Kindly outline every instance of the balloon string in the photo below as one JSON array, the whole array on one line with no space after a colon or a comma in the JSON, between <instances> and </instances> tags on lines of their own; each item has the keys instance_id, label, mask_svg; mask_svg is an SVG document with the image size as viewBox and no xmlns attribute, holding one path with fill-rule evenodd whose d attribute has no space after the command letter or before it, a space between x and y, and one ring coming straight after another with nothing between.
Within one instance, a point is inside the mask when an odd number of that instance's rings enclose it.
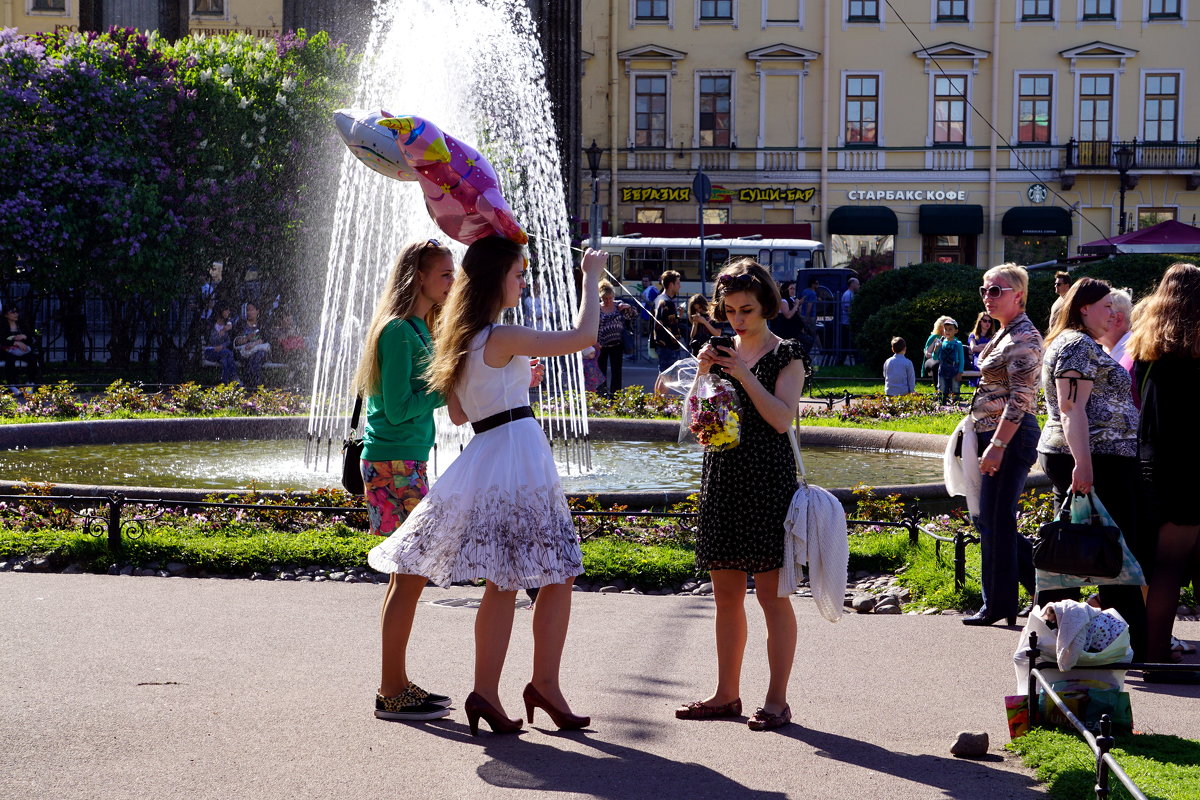
<instances>
[{"instance_id":1,"label":"balloon string","mask_svg":"<svg viewBox=\"0 0 1200 800\"><path fill-rule=\"evenodd\" d=\"M640 295L632 290L620 279L605 267L603 272L628 295L630 300L648 316L654 325L662 329L665 334L678 345L678 349L691 353L689 347L678 339L673 332L664 326L648 308L639 299ZM569 243L560 240L554 241L544 238L537 234L527 231L528 237L537 238L548 243L564 246L569 250L579 253L586 253L585 249L573 246Z\"/></svg>"}]
</instances>

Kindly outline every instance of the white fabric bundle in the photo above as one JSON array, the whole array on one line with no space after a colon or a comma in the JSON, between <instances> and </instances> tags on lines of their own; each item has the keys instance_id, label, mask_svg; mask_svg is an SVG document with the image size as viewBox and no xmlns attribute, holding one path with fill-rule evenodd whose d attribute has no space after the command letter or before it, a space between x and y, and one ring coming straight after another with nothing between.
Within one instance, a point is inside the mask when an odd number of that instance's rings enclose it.
<instances>
[{"instance_id":1,"label":"white fabric bundle","mask_svg":"<svg viewBox=\"0 0 1200 800\"><path fill-rule=\"evenodd\" d=\"M965 496L969 512L973 517L978 515L981 480L982 476L979 465L978 444L974 429L974 420L968 412L960 422L950 437L944 454L943 467L944 482L949 496ZM955 454L957 442L960 434L962 438L961 459Z\"/></svg>"}]
</instances>

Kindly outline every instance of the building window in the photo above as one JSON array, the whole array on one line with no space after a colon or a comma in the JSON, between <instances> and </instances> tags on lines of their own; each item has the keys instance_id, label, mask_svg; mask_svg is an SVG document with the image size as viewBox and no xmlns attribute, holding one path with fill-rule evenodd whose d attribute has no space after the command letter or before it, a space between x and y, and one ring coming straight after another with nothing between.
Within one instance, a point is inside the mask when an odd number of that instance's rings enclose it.
<instances>
[{"instance_id":1,"label":"building window","mask_svg":"<svg viewBox=\"0 0 1200 800\"><path fill-rule=\"evenodd\" d=\"M725 21L733 20L733 0L700 0L700 19L703 21L710 21L714 20Z\"/></svg>"},{"instance_id":2,"label":"building window","mask_svg":"<svg viewBox=\"0 0 1200 800\"><path fill-rule=\"evenodd\" d=\"M637 208L635 214L635 220L639 223L646 223L659 224L664 222L665 216L665 212L663 208Z\"/></svg>"},{"instance_id":3,"label":"building window","mask_svg":"<svg viewBox=\"0 0 1200 800\"><path fill-rule=\"evenodd\" d=\"M799 25L801 21L801 10L802 0L767 0L764 7L764 27L772 25Z\"/></svg>"},{"instance_id":4,"label":"building window","mask_svg":"<svg viewBox=\"0 0 1200 800\"><path fill-rule=\"evenodd\" d=\"M699 147L730 147L731 130L731 78L727 76L701 76L699 80L699 118L698 123Z\"/></svg>"},{"instance_id":5,"label":"building window","mask_svg":"<svg viewBox=\"0 0 1200 800\"><path fill-rule=\"evenodd\" d=\"M667 78L663 76L638 76L635 80L635 124L634 147L652 147L661 148L666 146L667 112Z\"/></svg>"},{"instance_id":6,"label":"building window","mask_svg":"<svg viewBox=\"0 0 1200 800\"><path fill-rule=\"evenodd\" d=\"M32 0L30 8L30 13L66 13L66 0Z\"/></svg>"},{"instance_id":7,"label":"building window","mask_svg":"<svg viewBox=\"0 0 1200 800\"><path fill-rule=\"evenodd\" d=\"M1034 264L1066 258L1069 254L1068 237L1048 235L1027 235L1025 236L1004 236L1004 262L1019 264Z\"/></svg>"},{"instance_id":8,"label":"building window","mask_svg":"<svg viewBox=\"0 0 1200 800\"><path fill-rule=\"evenodd\" d=\"M879 143L877 130L879 102L878 91L879 80L877 76L852 76L846 78L845 137L845 145L875 146Z\"/></svg>"},{"instance_id":9,"label":"building window","mask_svg":"<svg viewBox=\"0 0 1200 800\"><path fill-rule=\"evenodd\" d=\"M1167 221L1177 219L1177 208L1139 208L1137 212L1137 229L1143 229Z\"/></svg>"},{"instance_id":10,"label":"building window","mask_svg":"<svg viewBox=\"0 0 1200 800\"><path fill-rule=\"evenodd\" d=\"M848 0L848 22L879 22L879 5L878 0Z\"/></svg>"},{"instance_id":11,"label":"building window","mask_svg":"<svg viewBox=\"0 0 1200 800\"><path fill-rule=\"evenodd\" d=\"M1114 0L1084 0L1083 5L1083 20L1115 20L1115 4Z\"/></svg>"},{"instance_id":12,"label":"building window","mask_svg":"<svg viewBox=\"0 0 1200 800\"><path fill-rule=\"evenodd\" d=\"M967 11L967 0L938 0L937 5L937 22L953 22L960 21L964 22L968 20Z\"/></svg>"},{"instance_id":13,"label":"building window","mask_svg":"<svg viewBox=\"0 0 1200 800\"><path fill-rule=\"evenodd\" d=\"M966 111L966 76L939 76L934 79L934 133L933 140L936 145L965 145Z\"/></svg>"},{"instance_id":14,"label":"building window","mask_svg":"<svg viewBox=\"0 0 1200 800\"><path fill-rule=\"evenodd\" d=\"M192 14L199 16L224 16L225 12L225 4L224 0L193 0Z\"/></svg>"},{"instance_id":15,"label":"building window","mask_svg":"<svg viewBox=\"0 0 1200 800\"><path fill-rule=\"evenodd\" d=\"M1053 0L1021 0L1021 15L1022 21L1051 21L1054 19L1053 12Z\"/></svg>"},{"instance_id":16,"label":"building window","mask_svg":"<svg viewBox=\"0 0 1200 800\"><path fill-rule=\"evenodd\" d=\"M1171 142L1177 140L1178 128L1177 124L1179 99L1178 93L1179 76L1175 74L1151 74L1146 76L1143 139L1150 142Z\"/></svg>"},{"instance_id":17,"label":"building window","mask_svg":"<svg viewBox=\"0 0 1200 800\"><path fill-rule=\"evenodd\" d=\"M1161 19L1182 19L1181 4L1180 0L1149 0L1148 11L1148 16L1150 20Z\"/></svg>"},{"instance_id":18,"label":"building window","mask_svg":"<svg viewBox=\"0 0 1200 800\"><path fill-rule=\"evenodd\" d=\"M831 239L831 252L829 258L831 267L855 269L860 277L869 276L892 269L894 265L894 235L854 235L832 234Z\"/></svg>"},{"instance_id":19,"label":"building window","mask_svg":"<svg viewBox=\"0 0 1200 800\"><path fill-rule=\"evenodd\" d=\"M635 17L637 21L668 21L668 0L636 0Z\"/></svg>"},{"instance_id":20,"label":"building window","mask_svg":"<svg viewBox=\"0 0 1200 800\"><path fill-rule=\"evenodd\" d=\"M727 208L705 208L702 210L703 222L706 224L728 224L730 220L730 210ZM697 254L697 262L698 260L698 252Z\"/></svg>"},{"instance_id":21,"label":"building window","mask_svg":"<svg viewBox=\"0 0 1200 800\"><path fill-rule=\"evenodd\" d=\"M1113 100L1113 79L1111 75L1081 75L1080 80L1079 125L1079 138L1081 142L1109 142L1111 138L1111 119Z\"/></svg>"},{"instance_id":22,"label":"building window","mask_svg":"<svg viewBox=\"0 0 1200 800\"><path fill-rule=\"evenodd\" d=\"M1050 140L1052 97L1052 76L1021 76L1019 80L1018 119L1018 144L1048 144Z\"/></svg>"}]
</instances>

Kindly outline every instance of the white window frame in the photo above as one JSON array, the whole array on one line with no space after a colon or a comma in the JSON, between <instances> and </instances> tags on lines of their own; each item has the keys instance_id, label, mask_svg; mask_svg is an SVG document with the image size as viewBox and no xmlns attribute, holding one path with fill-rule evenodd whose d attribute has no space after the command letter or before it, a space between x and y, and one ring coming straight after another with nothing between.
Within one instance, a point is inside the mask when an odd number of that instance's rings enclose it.
<instances>
[{"instance_id":1,"label":"white window frame","mask_svg":"<svg viewBox=\"0 0 1200 800\"><path fill-rule=\"evenodd\" d=\"M190 19L205 20L228 20L230 17L230 4L229 0L223 0L223 9L220 14L203 12L198 13L195 9L196 4L196 0L189 0L188 5Z\"/></svg>"},{"instance_id":2,"label":"white window frame","mask_svg":"<svg viewBox=\"0 0 1200 800\"><path fill-rule=\"evenodd\" d=\"M879 16L878 23L856 21L852 23L849 19L849 10L850 0L842 0L842 10L841 21L843 30L848 30L852 25L856 27L865 27L876 23L880 30L886 29L886 13L887 7L884 0L878 0L878 10Z\"/></svg>"},{"instance_id":3,"label":"white window frame","mask_svg":"<svg viewBox=\"0 0 1200 800\"><path fill-rule=\"evenodd\" d=\"M1028 71L1014 71L1012 113L1012 130L1011 145L1016 148L1027 147L1032 148L1057 146L1059 141L1058 134L1059 127L1056 113L1058 105L1059 80L1060 76L1057 72L1050 70L1032 70ZM1022 143L1018 141L1019 131L1019 102L1021 97L1020 90L1020 82L1023 77L1051 77L1050 98L1051 118L1049 135L1050 139L1048 143Z\"/></svg>"},{"instance_id":4,"label":"white window frame","mask_svg":"<svg viewBox=\"0 0 1200 800\"><path fill-rule=\"evenodd\" d=\"M1062 18L1062 4L1067 0L1051 0L1051 8L1052 20L1023 20L1023 6L1024 0L1014 0L1014 29L1018 30L1025 26L1059 28Z\"/></svg>"},{"instance_id":5,"label":"white window frame","mask_svg":"<svg viewBox=\"0 0 1200 800\"><path fill-rule=\"evenodd\" d=\"M1134 206L1132 219L1133 227L1132 229L1137 230L1137 226L1138 218L1144 209L1174 210L1174 220L1179 222L1181 206L1176 204L1143 205L1139 205Z\"/></svg>"},{"instance_id":6,"label":"white window frame","mask_svg":"<svg viewBox=\"0 0 1200 800\"><path fill-rule=\"evenodd\" d=\"M804 80L808 73L808 69L784 69L780 70L760 69L757 74L759 82L757 148L762 149L769 147L765 143L765 131L768 124L766 99L767 91L767 84L766 77L795 77L797 82L797 134L796 147L805 147L804 122Z\"/></svg>"},{"instance_id":7,"label":"white window frame","mask_svg":"<svg viewBox=\"0 0 1200 800\"><path fill-rule=\"evenodd\" d=\"M796 28L802 30L805 28L805 0L793 0L796 4L797 8L796 15L796 21L768 21L769 0L761 0L761 28L764 30L770 27L783 27Z\"/></svg>"},{"instance_id":8,"label":"white window frame","mask_svg":"<svg viewBox=\"0 0 1200 800\"><path fill-rule=\"evenodd\" d=\"M1153 24L1181 24L1186 27L1188 19L1188 0L1179 0L1180 9L1180 13L1179 17L1152 19L1150 17L1150 0L1142 0L1143 4L1142 15L1142 20L1144 25Z\"/></svg>"},{"instance_id":9,"label":"white window frame","mask_svg":"<svg viewBox=\"0 0 1200 800\"><path fill-rule=\"evenodd\" d=\"M636 83L638 77L663 77L666 81L666 118L664 130L664 148L672 148L672 125L673 83L671 70L630 70L629 75L628 93L629 97L629 113L627 143L630 148L635 147L636 125Z\"/></svg>"},{"instance_id":10,"label":"white window frame","mask_svg":"<svg viewBox=\"0 0 1200 800\"><path fill-rule=\"evenodd\" d=\"M938 17L938 0L930 0L930 30L936 29L938 25L947 25L960 26L965 24L968 30L973 30L975 26L975 0L966 0L966 13L967 19L964 21L941 21Z\"/></svg>"},{"instance_id":11,"label":"white window frame","mask_svg":"<svg viewBox=\"0 0 1200 800\"><path fill-rule=\"evenodd\" d=\"M1077 0L1077 12L1076 17L1078 29L1086 25L1100 25L1113 26L1118 29L1121 28L1122 0L1113 0L1114 19L1084 19L1085 7L1085 0Z\"/></svg>"},{"instance_id":12,"label":"white window frame","mask_svg":"<svg viewBox=\"0 0 1200 800\"><path fill-rule=\"evenodd\" d=\"M949 69L944 73L936 70L929 73L927 106L928 110L928 123L926 143L927 148L937 147L950 149L959 148L970 148L973 144L973 117L972 108L973 102L972 95L974 87L974 77L977 73L970 70L955 71ZM963 97L964 103L964 140L962 144L954 143L938 143L934 142L935 118L935 87L937 78L955 78L960 76L965 80L966 90Z\"/></svg>"},{"instance_id":13,"label":"white window frame","mask_svg":"<svg viewBox=\"0 0 1200 800\"><path fill-rule=\"evenodd\" d=\"M667 20L641 20L637 19L637 0L629 0L629 28L632 29L638 26L665 26L673 30L675 23L675 0L667 0Z\"/></svg>"},{"instance_id":14,"label":"white window frame","mask_svg":"<svg viewBox=\"0 0 1200 800\"><path fill-rule=\"evenodd\" d=\"M1186 116L1184 112L1185 94L1185 82L1186 70L1180 69L1160 69L1144 68L1140 70L1139 81L1138 141L1147 141L1145 135L1145 111L1147 78L1149 74L1160 75L1176 75L1178 82L1177 86L1176 119L1176 142L1185 142L1184 128L1186 120Z\"/></svg>"},{"instance_id":15,"label":"white window frame","mask_svg":"<svg viewBox=\"0 0 1200 800\"><path fill-rule=\"evenodd\" d=\"M882 149L886 144L884 132L885 110L885 72L869 70L842 70L840 82L839 127L837 141L839 147L846 147L845 133L847 121L846 114L847 87L849 77L871 76L877 78L877 137L873 148Z\"/></svg>"},{"instance_id":16,"label":"white window frame","mask_svg":"<svg viewBox=\"0 0 1200 800\"><path fill-rule=\"evenodd\" d=\"M72 0L65 0L63 10L35 10L33 7L33 0L26 0L25 5L25 15L41 17L46 16L53 17L70 16L72 13Z\"/></svg>"},{"instance_id":17,"label":"white window frame","mask_svg":"<svg viewBox=\"0 0 1200 800\"><path fill-rule=\"evenodd\" d=\"M1080 130L1081 78L1085 75L1108 75L1112 77L1113 92L1112 99L1111 120L1112 128L1109 141L1123 141L1119 130L1120 118L1120 76L1123 70L1117 69L1084 69L1080 68L1074 72L1073 99L1073 121L1072 136L1076 141L1080 141Z\"/></svg>"},{"instance_id":18,"label":"white window frame","mask_svg":"<svg viewBox=\"0 0 1200 800\"><path fill-rule=\"evenodd\" d=\"M701 0L693 0L694 10L694 29L698 29L702 26L730 26L734 29L738 29L740 20L740 0L731 0L731 19L701 19Z\"/></svg>"},{"instance_id":19,"label":"white window frame","mask_svg":"<svg viewBox=\"0 0 1200 800\"><path fill-rule=\"evenodd\" d=\"M736 116L738 83L736 70L724 69L695 69L693 79L693 131L692 148L700 148L699 139L700 93L701 77L728 77L730 81L730 122L729 126L730 134L730 145L726 147L714 146L705 150L731 150L736 148L737 138Z\"/></svg>"}]
</instances>

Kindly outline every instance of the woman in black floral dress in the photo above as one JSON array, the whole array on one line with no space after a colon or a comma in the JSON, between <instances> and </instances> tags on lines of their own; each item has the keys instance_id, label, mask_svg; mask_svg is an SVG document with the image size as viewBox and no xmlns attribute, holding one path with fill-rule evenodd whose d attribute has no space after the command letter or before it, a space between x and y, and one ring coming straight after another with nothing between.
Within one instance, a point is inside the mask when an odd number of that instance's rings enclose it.
<instances>
[{"instance_id":1,"label":"woman in black floral dress","mask_svg":"<svg viewBox=\"0 0 1200 800\"><path fill-rule=\"evenodd\" d=\"M740 443L732 449L704 454L696 567L710 572L716 604L717 687L709 698L680 707L675 715L683 720L741 716L740 671L746 640L745 598L748 572L755 575L756 596L765 616L770 682L763 705L747 722L752 730L767 730L787 724L792 719L786 693L796 646L796 622L789 594L778 597L778 580L784 552L784 520L797 485L795 459L786 433L793 420L806 375L806 357L797 341L779 339L766 324L778 311L781 299L773 279L762 266L745 258L726 267L717 279L712 313L718 321L728 321L737 335L733 350L714 347L710 341L699 353L701 375L719 366L735 387L741 406Z\"/></svg>"}]
</instances>

